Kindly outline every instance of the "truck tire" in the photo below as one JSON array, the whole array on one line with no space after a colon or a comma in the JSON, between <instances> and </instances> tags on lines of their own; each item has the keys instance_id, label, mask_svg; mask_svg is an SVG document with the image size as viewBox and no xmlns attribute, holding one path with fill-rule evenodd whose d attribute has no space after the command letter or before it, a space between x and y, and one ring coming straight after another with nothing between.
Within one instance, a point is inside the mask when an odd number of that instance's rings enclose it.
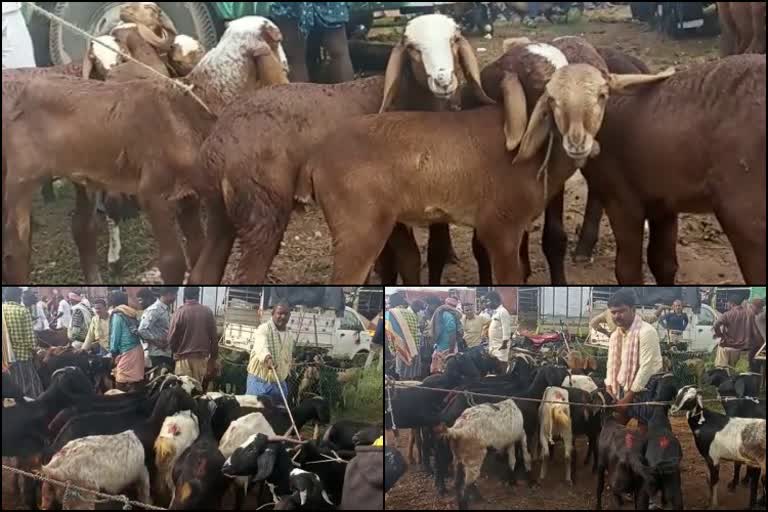
<instances>
[{"instance_id":1,"label":"truck tire","mask_svg":"<svg viewBox=\"0 0 768 512\"><path fill-rule=\"evenodd\" d=\"M213 48L218 41L215 16L204 2L159 2L160 7L171 19L181 34L185 34L197 39L208 49ZM109 32L113 26L119 22L119 12L117 8L124 2L56 2L51 12L94 35L102 35ZM87 45L81 36L54 22L50 27L49 48L51 62L55 65L59 65L82 59Z\"/></svg>"},{"instance_id":2,"label":"truck tire","mask_svg":"<svg viewBox=\"0 0 768 512\"><path fill-rule=\"evenodd\" d=\"M653 19L654 15L654 2L630 2L630 6L632 17L640 21L647 22Z\"/></svg>"},{"instance_id":3,"label":"truck tire","mask_svg":"<svg viewBox=\"0 0 768 512\"><path fill-rule=\"evenodd\" d=\"M33 11L28 23L28 27L33 44L36 63L37 67L47 67L51 65L50 55L48 50L49 46L49 41L50 23L48 19ZM43 4L39 4L42 8L46 6Z\"/></svg>"}]
</instances>

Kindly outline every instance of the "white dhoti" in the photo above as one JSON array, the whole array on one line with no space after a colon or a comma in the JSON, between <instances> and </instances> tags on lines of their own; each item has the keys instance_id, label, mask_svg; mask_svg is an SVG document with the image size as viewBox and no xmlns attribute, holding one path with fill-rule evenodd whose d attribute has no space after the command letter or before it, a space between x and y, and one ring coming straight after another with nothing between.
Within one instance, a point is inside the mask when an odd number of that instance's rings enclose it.
<instances>
[{"instance_id":1,"label":"white dhoti","mask_svg":"<svg viewBox=\"0 0 768 512\"><path fill-rule=\"evenodd\" d=\"M2 25L2 68L5 69L36 67L33 45L24 17L21 10L13 10L9 12L5 12L7 2L3 2Z\"/></svg>"}]
</instances>

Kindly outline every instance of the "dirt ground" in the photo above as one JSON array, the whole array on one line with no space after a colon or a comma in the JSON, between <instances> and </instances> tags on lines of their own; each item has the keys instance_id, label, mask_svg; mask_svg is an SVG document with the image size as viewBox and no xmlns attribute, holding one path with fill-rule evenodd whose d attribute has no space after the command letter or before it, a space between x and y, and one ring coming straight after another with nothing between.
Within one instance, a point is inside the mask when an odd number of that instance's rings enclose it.
<instances>
[{"instance_id":1,"label":"dirt ground","mask_svg":"<svg viewBox=\"0 0 768 512\"><path fill-rule=\"evenodd\" d=\"M471 39L483 65L500 56L504 38L524 35L545 41L561 35L583 35L596 45L612 46L640 57L657 70L673 65L680 67L717 58L718 39L698 37L672 41L645 26L628 20L628 7L588 13L588 19L566 25L543 24L534 30L511 24L499 24L493 40ZM681 224L678 249L681 269L678 277L680 284L708 283L715 284L741 284L743 280L731 248L716 219L705 215L685 215ZM312 208L307 213L296 213L286 235L281 252L270 273L270 282L282 284L313 284L326 282L331 274L330 236L321 212ZM83 279L76 256L69 225L72 203L71 194L65 194L64 199L51 206L38 203L35 212L36 229L33 238L33 282L47 284L79 281ZM101 259L104 263L103 276L108 280L155 282L158 274L154 269L155 246L144 219L138 219L123 226L123 255L125 267L122 275L111 275L106 268L106 229L101 236ZM601 238L593 263L578 266L569 260L567 271L571 284L615 283L614 270L615 244L608 222L604 218ZM471 229L454 228L454 242L461 262L448 268L444 281L449 284L472 283L477 281L476 266L471 251ZM572 245L576 243L576 234L582 221L587 192L584 179L577 175L568 184L566 223ZM550 278L540 246L541 223L536 226L532 244L533 284L547 284ZM232 269L239 256L235 250L226 279L232 279ZM424 230L417 230L423 248L426 242ZM653 283L652 277L647 270L646 282Z\"/></svg>"},{"instance_id":2,"label":"dirt ground","mask_svg":"<svg viewBox=\"0 0 768 512\"><path fill-rule=\"evenodd\" d=\"M542 510L595 509L596 476L592 474L591 467L582 465L586 452L586 439L578 438L576 444L577 468L574 472L574 486L568 486L564 480L562 444L555 446L555 459L549 463L547 476L539 487L531 488L522 480L513 488L491 475L496 474L488 458L478 485L483 502L470 502L470 508L480 510L538 509ZM432 479L419 469L412 469L407 472L385 498L385 509L390 510L444 510L456 508L452 481L447 482L448 490L445 498L438 497ZM682 446L684 455L681 467L684 508L689 509L706 509L709 503L706 466L694 443L690 429L684 416L671 418L673 429ZM749 489L739 486L732 494L726 487L732 476L732 464L728 462L721 465L718 493L719 509L744 509L749 503ZM617 509L611 493L605 490L603 498L603 507L607 509ZM400 437L399 445L406 458L410 431L404 431ZM633 509L633 503L625 502L623 509ZM538 463L533 463L534 474L538 476ZM387 443L393 443L392 438L388 438Z\"/></svg>"}]
</instances>

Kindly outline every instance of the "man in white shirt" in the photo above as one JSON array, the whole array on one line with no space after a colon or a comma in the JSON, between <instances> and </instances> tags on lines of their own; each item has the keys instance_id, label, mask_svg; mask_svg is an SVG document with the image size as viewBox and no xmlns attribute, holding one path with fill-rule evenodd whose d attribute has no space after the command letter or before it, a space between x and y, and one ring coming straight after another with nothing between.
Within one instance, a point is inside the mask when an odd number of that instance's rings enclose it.
<instances>
[{"instance_id":1,"label":"man in white shirt","mask_svg":"<svg viewBox=\"0 0 768 512\"><path fill-rule=\"evenodd\" d=\"M57 312L56 329L69 329L71 325L71 305L68 300L62 297L59 303Z\"/></svg>"},{"instance_id":2,"label":"man in white shirt","mask_svg":"<svg viewBox=\"0 0 768 512\"><path fill-rule=\"evenodd\" d=\"M636 295L632 289L624 288L615 293L609 300L608 306L617 329L611 334L605 383L607 389L617 400L617 404L627 406L632 403L637 393L645 390L646 386L653 375L661 372L663 365L658 334L655 328L643 319L635 310ZM619 408L620 413L625 414L625 408Z\"/></svg>"},{"instance_id":3,"label":"man in white shirt","mask_svg":"<svg viewBox=\"0 0 768 512\"><path fill-rule=\"evenodd\" d=\"M489 351L491 355L504 362L508 362L509 349L509 345L512 333L512 317L502 303L500 296L497 292L492 291L485 297L492 312L491 320L489 328Z\"/></svg>"},{"instance_id":4,"label":"man in white shirt","mask_svg":"<svg viewBox=\"0 0 768 512\"><path fill-rule=\"evenodd\" d=\"M483 331L490 322L489 318L475 314L475 309L474 305L469 304L465 306L465 315L462 319L462 323L464 328L464 338L468 349L481 345Z\"/></svg>"},{"instance_id":5,"label":"man in white shirt","mask_svg":"<svg viewBox=\"0 0 768 512\"><path fill-rule=\"evenodd\" d=\"M49 330L49 324L47 318L47 311L44 303L42 300L38 300L36 293L31 290L24 291L23 299L24 305L29 308L31 317L33 322L33 330L36 332Z\"/></svg>"},{"instance_id":6,"label":"man in white shirt","mask_svg":"<svg viewBox=\"0 0 768 512\"><path fill-rule=\"evenodd\" d=\"M22 2L2 2L2 69L8 69L36 67L32 41L21 9L22 7Z\"/></svg>"}]
</instances>

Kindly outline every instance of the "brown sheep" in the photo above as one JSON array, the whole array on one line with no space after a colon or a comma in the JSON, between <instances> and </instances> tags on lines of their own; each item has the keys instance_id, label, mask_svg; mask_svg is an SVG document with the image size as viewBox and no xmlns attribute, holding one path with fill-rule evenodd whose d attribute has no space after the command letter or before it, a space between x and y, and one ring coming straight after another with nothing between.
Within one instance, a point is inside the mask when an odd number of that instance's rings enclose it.
<instances>
[{"instance_id":1,"label":"brown sheep","mask_svg":"<svg viewBox=\"0 0 768 512\"><path fill-rule=\"evenodd\" d=\"M351 120L317 146L303 174L311 177L316 197L326 216L333 238L334 269L332 280L334 284L363 281L396 221L414 224L447 222L477 227L479 240L489 250L497 283L523 283L524 270L519 257L523 236L533 221L544 211L548 201L587 158L600 150L595 140L609 92L664 79L670 75L631 77L608 76L588 64L563 65L555 70L535 108L516 157L507 148L518 134L508 128L515 125L525 106L520 77L512 72L503 81L505 110L489 107L454 113L394 113ZM391 186L392 175L397 176L399 185L396 189ZM553 144L557 134L562 134L562 144ZM555 115L549 116L550 105L556 105ZM556 127L543 122L555 117Z\"/></svg>"},{"instance_id":2,"label":"brown sheep","mask_svg":"<svg viewBox=\"0 0 768 512\"><path fill-rule=\"evenodd\" d=\"M208 236L204 252L190 278L191 282L203 284L221 282L236 236L244 252L236 279L244 283L263 282L276 254L293 210L299 172L313 146L345 119L386 110L420 110L437 107L435 97L439 95L446 101L457 92L457 60L481 101L490 102L479 85L479 66L470 45L461 35L454 22L443 16L429 15L413 19L409 25L420 29L408 32L403 47L395 52L385 77L376 77L335 85L298 84L261 90L231 108L225 113L202 149L200 167L220 185L207 190ZM259 133L269 133L268 137L252 137ZM407 267L420 266L418 260ZM431 25L442 30L428 30Z\"/></svg>"},{"instance_id":3,"label":"brown sheep","mask_svg":"<svg viewBox=\"0 0 768 512\"><path fill-rule=\"evenodd\" d=\"M590 186L603 201L617 239L616 279L622 284L642 284L643 225L646 215L650 215L651 242L648 248L648 263L658 284L674 285L678 267L676 253L678 213L715 213L732 245L747 283L766 281L765 219L766 175L765 135L766 63L763 56L743 55L692 67L640 95L618 98L609 102L601 136L602 153L583 170Z\"/></svg>"},{"instance_id":4,"label":"brown sheep","mask_svg":"<svg viewBox=\"0 0 768 512\"><path fill-rule=\"evenodd\" d=\"M202 188L196 155L217 119L191 97L165 82L139 81L127 83L108 83L53 77L30 81L11 108L8 144L9 186L15 199L8 214L12 242L8 250L14 263L12 278L14 282L25 283L28 279L31 196L45 177L54 174L126 194L136 194L149 219L160 248L160 268L166 282L182 282L186 266L176 231L176 200L193 197L193 189ZM188 78L196 93L216 113L248 89L274 83L287 83L285 64L273 49L273 44L280 48L278 29L264 17L246 17L231 23L217 48L209 53ZM203 237L197 209L190 208L178 218L188 243L188 255L191 262L196 261ZM45 153L34 149L41 144L46 147Z\"/></svg>"},{"instance_id":5,"label":"brown sheep","mask_svg":"<svg viewBox=\"0 0 768 512\"><path fill-rule=\"evenodd\" d=\"M749 53L765 54L766 48L766 2L717 2L722 33L721 40L721 56L725 56Z\"/></svg>"}]
</instances>

